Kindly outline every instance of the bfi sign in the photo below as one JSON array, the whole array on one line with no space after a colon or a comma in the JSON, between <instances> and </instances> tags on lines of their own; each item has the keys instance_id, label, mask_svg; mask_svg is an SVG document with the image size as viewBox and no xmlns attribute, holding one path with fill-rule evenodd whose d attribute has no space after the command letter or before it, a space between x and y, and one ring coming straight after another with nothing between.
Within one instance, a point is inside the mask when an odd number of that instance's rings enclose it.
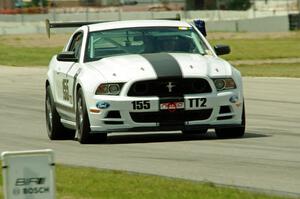
<instances>
[{"instance_id":1,"label":"bfi sign","mask_svg":"<svg viewBox=\"0 0 300 199\"><path fill-rule=\"evenodd\" d=\"M2 167L3 173L4 191L5 199L55 199L54 165L55 167L54 161L53 154L52 150L47 149L47 150L28 151L14 152L4 152L1 154L2 158Z\"/></svg>"}]
</instances>

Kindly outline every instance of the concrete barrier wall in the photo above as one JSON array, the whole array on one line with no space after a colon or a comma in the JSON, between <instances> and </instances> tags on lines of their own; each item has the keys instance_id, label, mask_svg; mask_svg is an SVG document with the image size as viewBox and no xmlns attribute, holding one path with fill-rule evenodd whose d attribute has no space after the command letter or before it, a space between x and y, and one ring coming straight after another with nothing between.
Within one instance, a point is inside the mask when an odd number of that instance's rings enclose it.
<instances>
[{"instance_id":1,"label":"concrete barrier wall","mask_svg":"<svg viewBox=\"0 0 300 199\"><path fill-rule=\"evenodd\" d=\"M238 31L247 32L285 32L289 31L289 21L288 16L280 16L276 17L272 17L258 18L250 20L250 19L238 21Z\"/></svg>"},{"instance_id":2,"label":"concrete barrier wall","mask_svg":"<svg viewBox=\"0 0 300 199\"><path fill-rule=\"evenodd\" d=\"M192 18L190 19L198 18L205 19L203 20L210 21L229 20L236 19L247 19L249 16L249 11L226 11L219 10L215 11L190 11L186 12L186 18Z\"/></svg>"},{"instance_id":3,"label":"concrete barrier wall","mask_svg":"<svg viewBox=\"0 0 300 199\"><path fill-rule=\"evenodd\" d=\"M291 12L287 13L286 11L275 12L269 11L256 11L252 10L244 11L224 11L220 10L204 11L200 10L194 11L176 11L154 12L93 12L89 12L89 10L85 10L88 12L68 13L57 13L53 11L47 14L19 15L0 15L0 21L7 22L37 22L44 21L47 17L51 20L58 21L68 21L83 20L88 21L107 20L114 20L135 19L168 18L176 16L178 13L184 18L188 19L201 18L206 21L234 20L249 19L262 17L275 16L282 16L286 15L291 14Z\"/></svg>"},{"instance_id":4,"label":"concrete barrier wall","mask_svg":"<svg viewBox=\"0 0 300 199\"><path fill-rule=\"evenodd\" d=\"M218 32L237 32L236 25L237 21L210 21L206 22L206 28L207 32L213 32L211 31Z\"/></svg>"},{"instance_id":5,"label":"concrete barrier wall","mask_svg":"<svg viewBox=\"0 0 300 199\"><path fill-rule=\"evenodd\" d=\"M183 12L185 11L178 12L172 11L174 12L125 12L79 13L73 14L69 13L57 14L52 13L36 15L0 15L0 34L14 34L37 33L41 33L45 32L45 19L49 19L52 21L97 21L102 20L106 21L119 20L144 19L174 18L179 12L183 19L189 20L197 18L205 19L208 31L245 32L284 32L289 31L289 21L287 15L256 18L249 19L249 12L237 11L236 12L232 11L228 12L222 11L195 11ZM63 32L67 30L54 30L57 32ZM73 31L75 29L68 29L67 32ZM215 19L223 19L221 21ZM230 19L232 20L225 20Z\"/></svg>"},{"instance_id":6,"label":"concrete barrier wall","mask_svg":"<svg viewBox=\"0 0 300 199\"><path fill-rule=\"evenodd\" d=\"M289 21L288 16L277 16L273 17L267 17L251 19L238 20L226 21L210 21L206 22L208 31L215 31L236 32L288 32L289 30Z\"/></svg>"},{"instance_id":7,"label":"concrete barrier wall","mask_svg":"<svg viewBox=\"0 0 300 199\"><path fill-rule=\"evenodd\" d=\"M7 23L1 22L0 25L0 35L15 34L26 34L41 33L45 33L46 35L45 23Z\"/></svg>"}]
</instances>

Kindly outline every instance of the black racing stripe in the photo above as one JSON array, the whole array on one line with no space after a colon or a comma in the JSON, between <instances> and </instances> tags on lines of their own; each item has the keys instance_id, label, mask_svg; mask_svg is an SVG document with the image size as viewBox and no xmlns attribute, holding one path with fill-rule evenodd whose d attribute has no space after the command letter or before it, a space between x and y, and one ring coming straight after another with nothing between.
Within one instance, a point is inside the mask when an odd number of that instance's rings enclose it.
<instances>
[{"instance_id":1,"label":"black racing stripe","mask_svg":"<svg viewBox=\"0 0 300 199\"><path fill-rule=\"evenodd\" d=\"M157 53L153 54L143 54L142 56L151 64L157 75L158 80L162 83L162 87L166 86L168 82L173 82L179 83L183 77L183 75L179 64L175 58L169 54L165 53ZM160 110L159 118L157 118L160 126L163 127L173 126L184 127L184 110L177 110L174 112L167 110ZM183 91L181 88L180 91L175 93L176 92L161 94L159 96L159 104L164 103L184 102L184 96ZM167 92L167 89L161 89ZM179 87L182 85L177 85L175 86Z\"/></svg>"},{"instance_id":2,"label":"black racing stripe","mask_svg":"<svg viewBox=\"0 0 300 199\"><path fill-rule=\"evenodd\" d=\"M156 73L158 77L158 79L163 78L182 78L182 72L180 68L179 64L176 59L169 54L165 53L154 53L152 54L142 54L143 57L149 61Z\"/></svg>"}]
</instances>

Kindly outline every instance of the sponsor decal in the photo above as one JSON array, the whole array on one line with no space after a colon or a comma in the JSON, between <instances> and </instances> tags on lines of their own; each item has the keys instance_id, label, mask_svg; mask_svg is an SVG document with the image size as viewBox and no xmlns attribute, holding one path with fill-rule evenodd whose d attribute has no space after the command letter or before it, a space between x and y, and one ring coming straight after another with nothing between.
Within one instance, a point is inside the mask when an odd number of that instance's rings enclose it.
<instances>
[{"instance_id":1,"label":"sponsor decal","mask_svg":"<svg viewBox=\"0 0 300 199\"><path fill-rule=\"evenodd\" d=\"M46 178L44 177L33 177L31 178L17 178L15 182L15 186L16 186L13 190L13 194L16 195L22 194L26 195L31 194L36 194L47 193L50 191L50 187L46 186L45 187ZM28 187L29 186L31 187Z\"/></svg>"},{"instance_id":2,"label":"sponsor decal","mask_svg":"<svg viewBox=\"0 0 300 199\"><path fill-rule=\"evenodd\" d=\"M178 109L184 109L184 102L169 102L165 103L161 103L160 106L160 110L168 110L170 112L174 112Z\"/></svg>"},{"instance_id":3,"label":"sponsor decal","mask_svg":"<svg viewBox=\"0 0 300 199\"><path fill-rule=\"evenodd\" d=\"M186 27L178 27L179 30L187 30L192 28Z\"/></svg>"},{"instance_id":4,"label":"sponsor decal","mask_svg":"<svg viewBox=\"0 0 300 199\"><path fill-rule=\"evenodd\" d=\"M169 112L175 112L177 108L176 104L174 103L168 103L167 108Z\"/></svg>"},{"instance_id":5,"label":"sponsor decal","mask_svg":"<svg viewBox=\"0 0 300 199\"><path fill-rule=\"evenodd\" d=\"M40 185L45 183L46 179L47 178L17 178L15 184L15 186L25 186L35 184Z\"/></svg>"},{"instance_id":6,"label":"sponsor decal","mask_svg":"<svg viewBox=\"0 0 300 199\"><path fill-rule=\"evenodd\" d=\"M62 80L63 92L63 100L68 101L70 100L69 92L69 88L68 83L69 85L69 80L68 79L64 79Z\"/></svg>"},{"instance_id":7,"label":"sponsor decal","mask_svg":"<svg viewBox=\"0 0 300 199\"><path fill-rule=\"evenodd\" d=\"M110 107L110 104L107 102L102 101L98 101L96 104L96 107L99 109L106 109Z\"/></svg>"},{"instance_id":8,"label":"sponsor decal","mask_svg":"<svg viewBox=\"0 0 300 199\"><path fill-rule=\"evenodd\" d=\"M24 188L23 191L24 194L32 194L45 193L49 192L49 187L35 187L31 188L32 187L28 188Z\"/></svg>"}]
</instances>

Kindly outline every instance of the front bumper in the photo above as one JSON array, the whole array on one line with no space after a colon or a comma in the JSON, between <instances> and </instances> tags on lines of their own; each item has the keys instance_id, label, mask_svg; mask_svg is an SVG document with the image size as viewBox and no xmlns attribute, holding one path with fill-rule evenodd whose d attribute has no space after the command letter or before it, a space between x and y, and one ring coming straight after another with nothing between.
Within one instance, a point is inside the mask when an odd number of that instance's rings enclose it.
<instances>
[{"instance_id":1,"label":"front bumper","mask_svg":"<svg viewBox=\"0 0 300 199\"><path fill-rule=\"evenodd\" d=\"M243 96L238 89L217 93L201 94L185 95L181 98L139 97L115 96L95 96L89 103L88 110L91 127L92 132L104 132L141 131L155 131L178 130L194 130L204 128L217 128L238 127L242 127ZM97 108L96 104L100 103L109 105L103 108ZM97 113L93 110L99 110Z\"/></svg>"}]
</instances>

